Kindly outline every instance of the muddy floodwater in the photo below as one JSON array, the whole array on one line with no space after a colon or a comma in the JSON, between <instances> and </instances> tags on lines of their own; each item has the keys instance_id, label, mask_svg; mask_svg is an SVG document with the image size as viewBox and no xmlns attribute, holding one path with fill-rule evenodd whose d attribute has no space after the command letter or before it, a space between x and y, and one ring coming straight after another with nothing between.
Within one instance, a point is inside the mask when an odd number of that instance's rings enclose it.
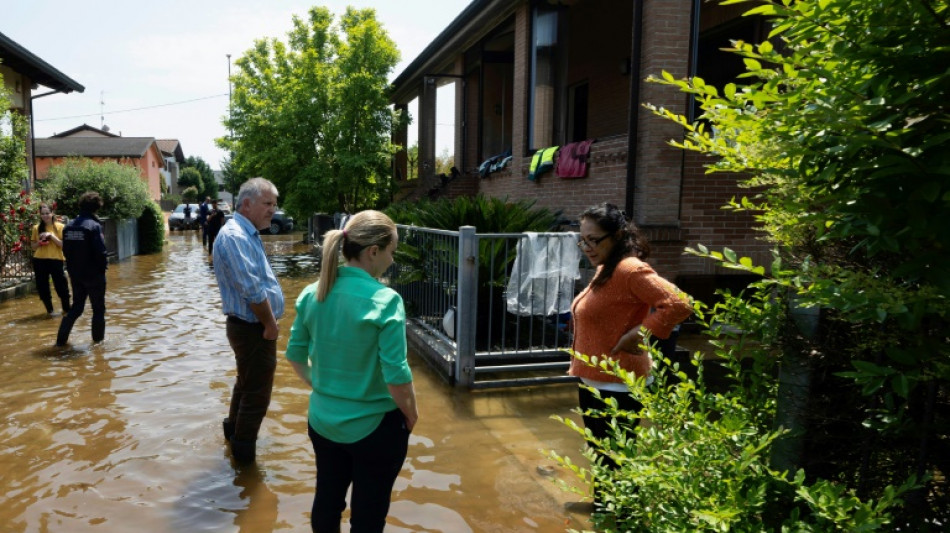
<instances>
[{"instance_id":1,"label":"muddy floodwater","mask_svg":"<svg viewBox=\"0 0 950 533\"><path fill-rule=\"evenodd\" d=\"M68 348L53 348L59 319L48 319L36 294L0 303L0 510L0 532L229 532L308 531L316 464L306 430L307 392L283 357L297 294L316 278L316 265L297 235L264 237L285 293L288 312L280 322L279 359L272 405L260 432L257 464L238 468L232 463L220 430L235 372L213 274L196 232L175 232L162 254L135 257L109 266L106 341L90 346L90 308L75 324ZM566 385L499 391L462 392L448 386L411 353L421 418L410 441L409 455L395 487L386 532L550 532L588 528L587 516L565 512L563 503L580 498L560 490L550 478L572 479L542 453L552 449L581 461L580 438L548 416L567 413L576 403L576 386Z\"/></svg>"}]
</instances>

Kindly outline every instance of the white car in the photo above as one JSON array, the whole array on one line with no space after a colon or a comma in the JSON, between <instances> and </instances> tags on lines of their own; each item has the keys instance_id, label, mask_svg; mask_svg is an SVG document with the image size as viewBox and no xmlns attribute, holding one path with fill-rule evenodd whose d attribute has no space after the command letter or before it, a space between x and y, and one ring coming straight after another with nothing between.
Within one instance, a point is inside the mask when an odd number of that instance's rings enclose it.
<instances>
[{"instance_id":1,"label":"white car","mask_svg":"<svg viewBox=\"0 0 950 533\"><path fill-rule=\"evenodd\" d=\"M181 230L195 229L199 227L197 218L199 206L198 204L187 204L190 208L189 218L186 221L184 211L186 204L179 204L170 215L168 222L170 231Z\"/></svg>"}]
</instances>

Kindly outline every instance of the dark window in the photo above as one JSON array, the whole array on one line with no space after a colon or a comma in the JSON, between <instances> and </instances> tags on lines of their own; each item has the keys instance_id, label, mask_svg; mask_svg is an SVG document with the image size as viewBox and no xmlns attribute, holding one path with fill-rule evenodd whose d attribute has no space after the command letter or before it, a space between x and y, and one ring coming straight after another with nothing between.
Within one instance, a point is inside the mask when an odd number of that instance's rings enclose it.
<instances>
[{"instance_id":1,"label":"dark window","mask_svg":"<svg viewBox=\"0 0 950 533\"><path fill-rule=\"evenodd\" d=\"M585 82L574 86L570 89L569 102L569 116L568 131L570 135L569 142L575 142L582 141L587 139L588 107L589 97L589 84Z\"/></svg>"},{"instance_id":2,"label":"dark window","mask_svg":"<svg viewBox=\"0 0 950 533\"><path fill-rule=\"evenodd\" d=\"M531 91L530 90L529 149L540 149L554 144L555 135L558 75L557 70L558 54L559 18L556 7L542 4L534 8L532 22Z\"/></svg>"}]
</instances>

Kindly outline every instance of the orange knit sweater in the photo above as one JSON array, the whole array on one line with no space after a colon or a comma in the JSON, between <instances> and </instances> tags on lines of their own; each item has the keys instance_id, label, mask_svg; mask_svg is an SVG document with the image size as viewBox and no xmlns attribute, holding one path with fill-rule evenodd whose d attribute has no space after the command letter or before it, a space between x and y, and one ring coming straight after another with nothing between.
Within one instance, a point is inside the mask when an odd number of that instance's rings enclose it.
<instances>
[{"instance_id":1,"label":"orange knit sweater","mask_svg":"<svg viewBox=\"0 0 950 533\"><path fill-rule=\"evenodd\" d=\"M675 326L691 315L691 308L688 302L677 294L678 290L654 271L650 265L637 258L629 257L620 262L611 277L603 286L593 289L589 285L574 300L572 306L572 316L574 327L573 349L578 353L590 356L607 357L619 361L621 367L641 377L649 376L652 366L652 361L648 353L610 352L624 334L641 324L658 338L667 338ZM571 360L570 375L605 382L621 382L616 378L575 358Z\"/></svg>"}]
</instances>

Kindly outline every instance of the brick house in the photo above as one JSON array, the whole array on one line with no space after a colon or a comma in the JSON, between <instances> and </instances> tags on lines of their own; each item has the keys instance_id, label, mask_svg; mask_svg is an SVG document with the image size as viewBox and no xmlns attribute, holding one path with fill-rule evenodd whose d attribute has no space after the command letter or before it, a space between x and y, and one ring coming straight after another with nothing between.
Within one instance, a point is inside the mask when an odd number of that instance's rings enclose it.
<instances>
[{"instance_id":1,"label":"brick house","mask_svg":"<svg viewBox=\"0 0 950 533\"><path fill-rule=\"evenodd\" d=\"M27 158L30 175L31 185L35 177L35 168L33 164L33 129L32 124L33 100L57 93L84 92L84 86L73 80L28 50L0 32L0 76L3 80L3 84L12 101L12 110L30 119L30 130L27 145ZM34 95L32 93L41 85L51 90Z\"/></svg>"},{"instance_id":2,"label":"brick house","mask_svg":"<svg viewBox=\"0 0 950 533\"><path fill-rule=\"evenodd\" d=\"M85 124L47 138L35 139L34 157L37 179L44 179L52 166L62 163L67 157L81 157L100 162L110 160L123 164L134 166L139 172L141 178L148 188L150 196L156 202L161 201L161 180L165 179L163 174L166 169L166 159L162 152L156 139L149 137L123 137L112 133L105 129L99 129Z\"/></svg>"},{"instance_id":3,"label":"brick house","mask_svg":"<svg viewBox=\"0 0 950 533\"><path fill-rule=\"evenodd\" d=\"M659 272L698 297L708 298L714 286L743 285L746 280L707 261L682 254L683 248L701 243L712 248L729 247L760 262L769 261L768 246L754 235L752 217L720 209L731 197L743 195L734 175L705 174L703 157L673 148L667 142L684 137L681 128L654 115L639 104L648 103L693 116L692 99L677 90L643 81L666 70L678 78L696 75L721 86L742 71L742 60L720 51L732 39L757 40L765 30L762 19L740 16L749 6L722 6L699 0L475 0L393 81L391 100L396 108L405 110L416 99L419 107L412 126L418 128L419 179L402 181L405 197L482 194L500 197L536 199L538 205L560 210L573 221L586 207L606 201L621 205L647 234L653 246L652 262ZM585 178L563 179L551 171L532 181L527 179L532 156L537 150L593 138ZM454 159L459 175L449 179L434 176L437 89L454 85L455 132ZM483 161L510 151L510 164L485 176L478 171ZM395 176L408 176L404 151L393 158ZM405 147L408 135L406 130L395 133L393 141Z\"/></svg>"}]
</instances>

